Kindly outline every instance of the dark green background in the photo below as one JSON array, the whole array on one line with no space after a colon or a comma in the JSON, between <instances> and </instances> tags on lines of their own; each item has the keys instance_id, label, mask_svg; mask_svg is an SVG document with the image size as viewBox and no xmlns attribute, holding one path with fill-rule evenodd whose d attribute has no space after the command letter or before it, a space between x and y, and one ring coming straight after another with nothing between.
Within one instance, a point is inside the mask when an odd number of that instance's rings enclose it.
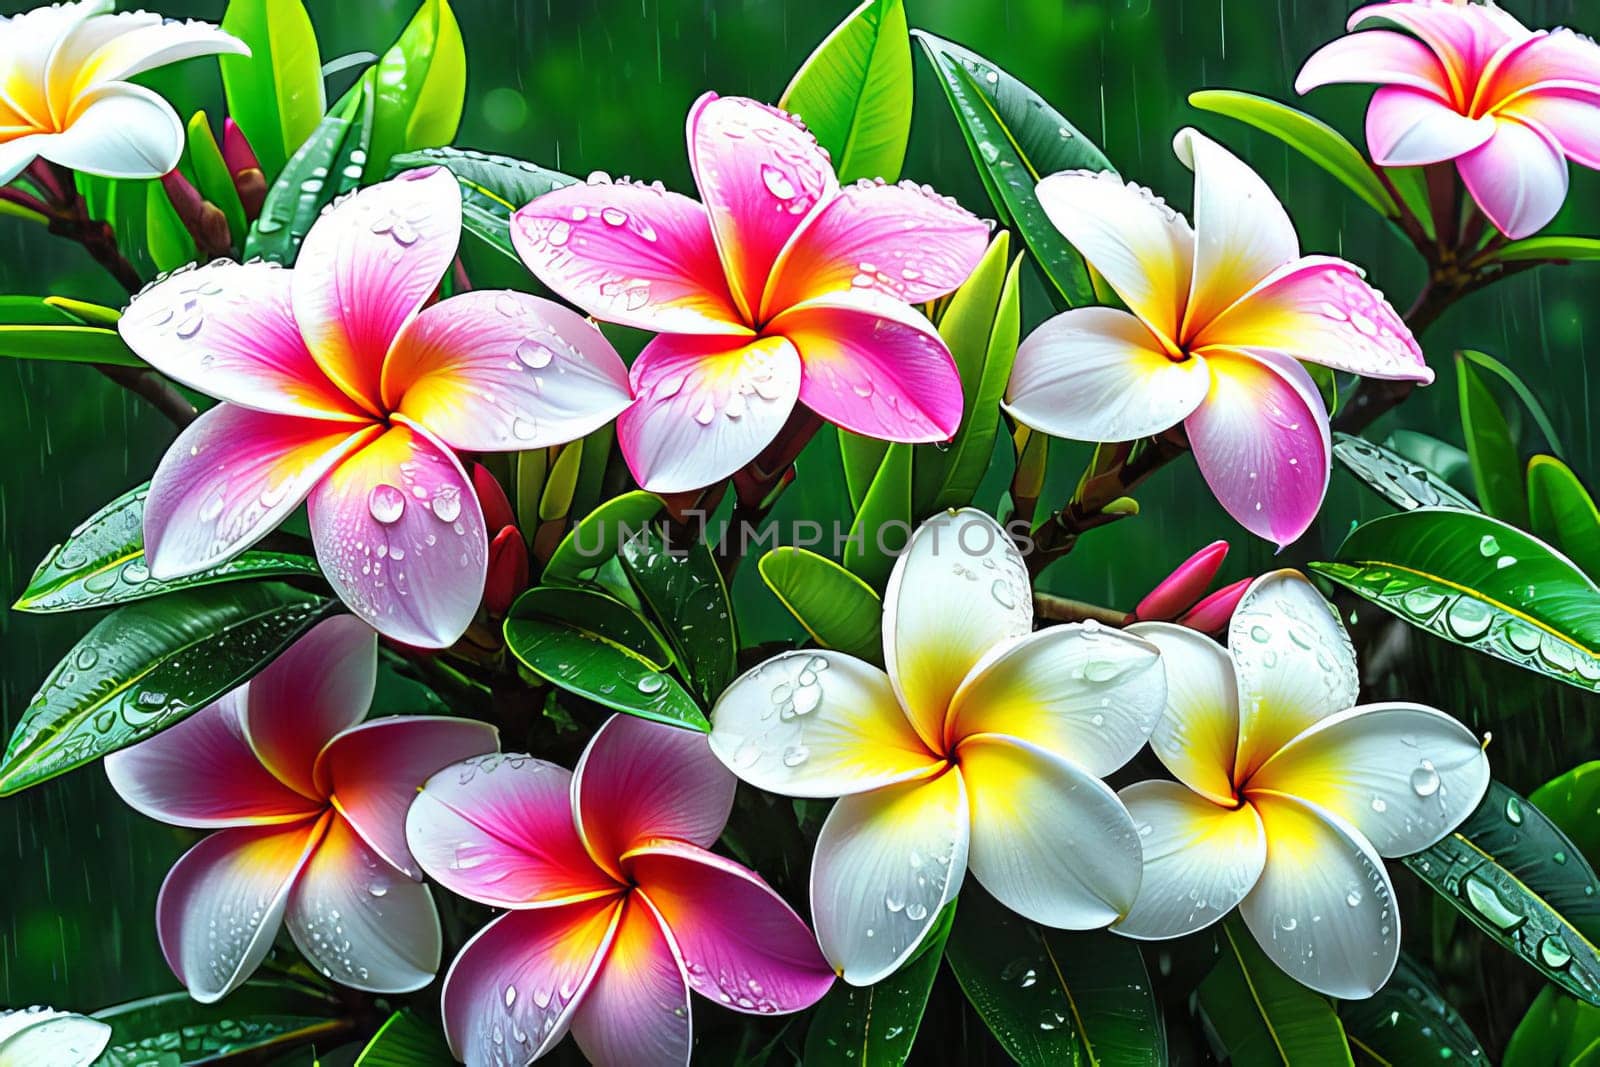
<instances>
[{"instance_id":1,"label":"dark green background","mask_svg":"<svg viewBox=\"0 0 1600 1067\"><path fill-rule=\"evenodd\" d=\"M1191 180L1169 151L1175 130L1196 123L1252 162L1287 202L1307 250L1334 252L1363 265L1403 310L1420 284L1420 267L1408 245L1338 184L1264 136L1189 108L1185 96L1198 87L1236 87L1288 98L1295 70L1314 47L1342 31L1346 7L1309 0L906 0L911 22L973 48L1032 85L1103 146L1120 170L1187 209ZM469 63L468 104L458 144L516 155L580 175L594 169L652 179L692 193L683 144L683 115L704 89L775 100L797 65L851 6L841 0L541 0L517 3L457 0ZM193 835L156 824L122 807L94 766L0 804L0 1005L42 1001L82 1010L177 987L157 950L151 913L161 877ZM0 586L13 597L46 550L105 499L147 478L173 433L160 418L86 368L8 361L0 366ZM1512 364L1549 408L1572 465L1592 482L1597 466L1588 346L1600 344L1600 266L1543 269L1511 280L1451 312L1423 341L1440 380L1401 409L1395 423L1459 442L1451 350L1463 344L1483 349ZM1369 696L1398 694L1434 703L1497 735L1490 752L1498 776L1524 791L1597 752L1590 726L1600 700L1417 639L1369 680ZM1053 590L1125 608L1187 552L1218 536L1234 540L1230 578L1273 567L1272 550L1229 523L1187 461L1160 475L1139 495L1145 514L1093 535L1046 577ZM0 292L65 294L120 304L121 294L80 251L14 219L0 219ZM917 100L906 176L931 183L992 217L952 117L919 55ZM36 617L0 615L0 723L8 734L40 678L91 620L83 616ZM1459 999L1476 1003L1481 1035L1494 1047L1519 1015L1531 982L1485 995L1492 976L1519 965L1469 938L1438 959ZM310 2L326 60L357 51L381 52L411 13L410 2ZM1296 563L1331 551L1352 520L1384 508L1339 472L1320 526L1281 558ZM832 473L813 461L779 512L828 520L843 494ZM1366 89L1342 86L1316 92L1308 105L1359 141ZM1597 176L1576 170L1570 204L1550 232L1600 232ZM1600 32L1600 12L1580 16L1577 0L1506 0L1504 6L1533 25L1574 24ZM177 79L179 110L222 108L214 62L194 60ZM747 637L787 632L749 566L738 589ZM1081 449L1059 448L1052 485L1058 504L1081 465ZM1429 955L1426 913L1407 912L1409 945ZM167 15L220 18L219 3L158 5ZM1025 291L1024 315L1031 326L1048 311L1038 287ZM474 276L515 285L518 277L498 265Z\"/></svg>"}]
</instances>

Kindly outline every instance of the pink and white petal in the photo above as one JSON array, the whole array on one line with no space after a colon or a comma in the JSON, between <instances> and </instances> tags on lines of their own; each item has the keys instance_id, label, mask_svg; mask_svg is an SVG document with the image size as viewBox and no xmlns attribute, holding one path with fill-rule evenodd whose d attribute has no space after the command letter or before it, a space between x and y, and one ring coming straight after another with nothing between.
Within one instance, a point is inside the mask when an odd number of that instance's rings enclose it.
<instances>
[{"instance_id":1,"label":"pink and white petal","mask_svg":"<svg viewBox=\"0 0 1600 1067\"><path fill-rule=\"evenodd\" d=\"M1143 868L1138 894L1130 911L1111 929L1130 938L1157 940L1182 936L1212 925L1239 904L1260 878L1266 859L1266 840L1259 816L1250 804L1221 806L1178 783L1153 779L1128 786L1118 793L1136 825L1142 846Z\"/></svg>"},{"instance_id":2,"label":"pink and white petal","mask_svg":"<svg viewBox=\"0 0 1600 1067\"><path fill-rule=\"evenodd\" d=\"M1491 116L1467 117L1432 93L1399 86L1385 86L1374 93L1366 115L1366 134L1368 149L1375 163L1385 167L1424 165L1456 159L1485 143L1495 133L1495 121Z\"/></svg>"},{"instance_id":3,"label":"pink and white petal","mask_svg":"<svg viewBox=\"0 0 1600 1067\"><path fill-rule=\"evenodd\" d=\"M1453 97L1464 107L1469 103L1468 97L1495 53L1508 44L1525 38L1531 34L1514 16L1491 4L1416 3L1406 1L1374 3L1356 10L1346 24L1351 31L1384 24L1408 31L1422 40L1440 60L1451 84Z\"/></svg>"},{"instance_id":4,"label":"pink and white petal","mask_svg":"<svg viewBox=\"0 0 1600 1067\"><path fill-rule=\"evenodd\" d=\"M167 963L195 1000L213 1004L244 982L267 955L281 922L294 882L325 833L331 815L282 826L228 828L207 836L178 859L164 881L157 900L157 933Z\"/></svg>"},{"instance_id":5,"label":"pink and white petal","mask_svg":"<svg viewBox=\"0 0 1600 1067\"><path fill-rule=\"evenodd\" d=\"M600 969L571 1019L571 1032L584 1056L598 1067L671 1067L688 1064L692 1047L692 1024L688 983L670 938L640 893L632 894L623 907L622 917Z\"/></svg>"},{"instance_id":6,"label":"pink and white petal","mask_svg":"<svg viewBox=\"0 0 1600 1067\"><path fill-rule=\"evenodd\" d=\"M594 862L622 877L621 856L651 838L670 838L710 847L720 836L732 809L737 781L712 753L706 734L656 723L623 713L610 717L593 736L575 767L572 791L573 819Z\"/></svg>"},{"instance_id":7,"label":"pink and white petal","mask_svg":"<svg viewBox=\"0 0 1600 1067\"><path fill-rule=\"evenodd\" d=\"M1203 358L1172 359L1139 318L1115 308L1082 307L1056 315L1034 330L1019 346L1006 394L1005 409L1020 421L1053 436L1077 440L1115 442L1134 440L1167 430L1189 416L1204 398L1211 379Z\"/></svg>"},{"instance_id":8,"label":"pink and white petal","mask_svg":"<svg viewBox=\"0 0 1600 1067\"><path fill-rule=\"evenodd\" d=\"M407 813L423 784L440 770L466 759L495 752L498 748L498 731L487 723L453 717L409 715L380 718L350 728L333 739L317 758L314 777L318 786L370 849L389 865L419 881L423 874L405 843Z\"/></svg>"},{"instance_id":9,"label":"pink and white petal","mask_svg":"<svg viewBox=\"0 0 1600 1067\"><path fill-rule=\"evenodd\" d=\"M1497 53L1477 89L1476 102L1489 109L1503 110L1507 103L1529 92L1570 89L1582 92L1600 93L1600 44L1565 27L1532 35L1518 44Z\"/></svg>"},{"instance_id":10,"label":"pink and white petal","mask_svg":"<svg viewBox=\"0 0 1600 1067\"><path fill-rule=\"evenodd\" d=\"M833 798L931 775L943 763L917 734L902 710L888 675L879 668L839 652L807 649L784 652L734 680L722 694L712 712L711 751L742 780L760 789L787 796Z\"/></svg>"},{"instance_id":11,"label":"pink and white petal","mask_svg":"<svg viewBox=\"0 0 1600 1067\"><path fill-rule=\"evenodd\" d=\"M181 577L218 565L253 545L292 513L331 469L377 435L375 427L260 412L224 403L200 415L169 448L155 472L145 504L143 526L145 551L152 576L162 580Z\"/></svg>"},{"instance_id":12,"label":"pink and white petal","mask_svg":"<svg viewBox=\"0 0 1600 1067\"><path fill-rule=\"evenodd\" d=\"M1343 36L1325 45L1307 59L1295 79L1295 91L1302 95L1316 88L1331 84L1371 84L1404 86L1431 94L1446 104L1452 100L1452 89L1448 75L1432 49L1414 37L1392 31L1375 30Z\"/></svg>"},{"instance_id":13,"label":"pink and white petal","mask_svg":"<svg viewBox=\"0 0 1600 1067\"><path fill-rule=\"evenodd\" d=\"M973 876L1003 905L1027 919L1058 929L1099 929L1128 913L1136 898L1141 874L1141 843L1130 814L1112 790L1081 765L1021 739L995 734L980 734L964 738L957 752L970 806L971 836L968 860Z\"/></svg>"},{"instance_id":14,"label":"pink and white petal","mask_svg":"<svg viewBox=\"0 0 1600 1067\"><path fill-rule=\"evenodd\" d=\"M1210 638L1186 626L1160 622L1140 622L1126 630L1160 649L1167 685L1167 707L1149 737L1152 751L1182 784L1218 805L1235 805L1234 771L1239 729L1239 693L1233 663L1226 650Z\"/></svg>"},{"instance_id":15,"label":"pink and white petal","mask_svg":"<svg viewBox=\"0 0 1600 1067\"><path fill-rule=\"evenodd\" d=\"M1549 133L1528 119L1508 116L1495 119L1495 134L1480 147L1456 161L1462 180L1485 215L1507 238L1520 239L1536 233L1553 219L1565 201L1569 182L1568 166L1560 145Z\"/></svg>"},{"instance_id":16,"label":"pink and white petal","mask_svg":"<svg viewBox=\"0 0 1600 1067\"><path fill-rule=\"evenodd\" d=\"M442 931L430 889L395 869L369 848L346 820L336 815L296 881L287 906L285 925L303 957L324 975L345 986L377 993L415 992L432 981L442 958Z\"/></svg>"},{"instance_id":17,"label":"pink and white petal","mask_svg":"<svg viewBox=\"0 0 1600 1067\"><path fill-rule=\"evenodd\" d=\"M1259 880L1240 905L1241 916L1268 957L1292 978L1318 992L1342 999L1361 999L1372 995L1388 980L1397 962L1400 940L1400 917L1394 902L1392 884L1379 856L1355 828L1335 814L1286 795L1259 793L1250 798L1262 820L1267 844L1266 864Z\"/></svg>"},{"instance_id":18,"label":"pink and white petal","mask_svg":"<svg viewBox=\"0 0 1600 1067\"><path fill-rule=\"evenodd\" d=\"M952 698L945 733L946 744L953 747L970 735L989 733L1020 739L1080 766L1098 778L1111 774L1142 749L1166 707L1167 682L1157 647L1131 635L1095 624L1073 624L1046 628L998 645L975 666Z\"/></svg>"},{"instance_id":19,"label":"pink and white petal","mask_svg":"<svg viewBox=\"0 0 1600 1067\"><path fill-rule=\"evenodd\" d=\"M683 959L690 985L705 997L733 1010L761 1014L786 1013L804 1009L823 997L835 979L812 933L795 911L755 873L732 861L679 841L659 840L631 852L625 861L641 893L658 913Z\"/></svg>"},{"instance_id":20,"label":"pink and white petal","mask_svg":"<svg viewBox=\"0 0 1600 1067\"><path fill-rule=\"evenodd\" d=\"M35 149L40 156L70 169L113 178L147 179L159 177L177 166L184 147L184 126L170 105L156 93L144 87L125 83L115 83L95 89L75 101L70 125L58 133L40 138Z\"/></svg>"},{"instance_id":21,"label":"pink and white petal","mask_svg":"<svg viewBox=\"0 0 1600 1067\"><path fill-rule=\"evenodd\" d=\"M756 457L778 435L797 402L801 387L801 362L795 348L780 336L756 339L662 334L647 344L630 369L636 402L617 418L617 437L631 472L644 490L670 494L702 488L730 476Z\"/></svg>"},{"instance_id":22,"label":"pink and white petal","mask_svg":"<svg viewBox=\"0 0 1600 1067\"><path fill-rule=\"evenodd\" d=\"M380 382L384 359L402 326L419 311L437 287L457 251L461 226L459 187L454 175L440 166L409 171L344 198L325 211L307 233L291 273L293 313L310 352L329 378L356 402L376 414L383 411Z\"/></svg>"},{"instance_id":23,"label":"pink and white petal","mask_svg":"<svg viewBox=\"0 0 1600 1067\"><path fill-rule=\"evenodd\" d=\"M1319 510L1331 473L1331 439L1327 412L1313 379L1296 361L1270 352L1246 353L1217 349L1207 351L1207 363L1213 377L1206 399L1184 423L1199 468L1222 507L1246 529L1283 547L1302 536Z\"/></svg>"},{"instance_id":24,"label":"pink and white petal","mask_svg":"<svg viewBox=\"0 0 1600 1067\"><path fill-rule=\"evenodd\" d=\"M844 797L833 807L819 834L811 870L810 895L812 918L822 952L837 974L851 985L871 985L892 973L914 953L935 921L941 908L958 894L966 873L970 822L967 793L959 770L951 769L935 778L888 786L874 791Z\"/></svg>"},{"instance_id":25,"label":"pink and white petal","mask_svg":"<svg viewBox=\"0 0 1600 1067\"><path fill-rule=\"evenodd\" d=\"M622 897L612 897L535 910L507 912L487 925L466 944L450 966L443 984L442 1007L446 1036L452 1053L469 1067L496 1067L533 1062L560 1042L594 982L625 910Z\"/></svg>"},{"instance_id":26,"label":"pink and white petal","mask_svg":"<svg viewBox=\"0 0 1600 1067\"><path fill-rule=\"evenodd\" d=\"M479 501L457 457L420 428L398 420L383 435L341 463L310 493L309 522L318 560L333 589L350 609L385 636L419 648L443 648L455 643L471 622L482 598L487 569L487 534Z\"/></svg>"},{"instance_id":27,"label":"pink and white petal","mask_svg":"<svg viewBox=\"0 0 1600 1067\"><path fill-rule=\"evenodd\" d=\"M231 403L261 411L323 419L369 421L369 417L330 382L305 347L290 307L290 272L263 260L244 264L215 259L209 264L170 274L137 294L117 324L118 332L131 349L164 374L192 388Z\"/></svg>"},{"instance_id":28,"label":"pink and white petal","mask_svg":"<svg viewBox=\"0 0 1600 1067\"><path fill-rule=\"evenodd\" d=\"M705 206L685 196L643 183L595 182L565 186L532 201L512 215L511 243L530 271L555 293L602 320L663 333L751 335L751 331L735 303L717 250Z\"/></svg>"},{"instance_id":29,"label":"pink and white petal","mask_svg":"<svg viewBox=\"0 0 1600 1067\"><path fill-rule=\"evenodd\" d=\"M1191 281L1195 235L1187 221L1147 188L1124 181L1112 172L1073 171L1048 176L1039 183L1036 194L1052 223L1125 302L1129 309L1168 347L1175 351Z\"/></svg>"},{"instance_id":30,"label":"pink and white petal","mask_svg":"<svg viewBox=\"0 0 1600 1067\"><path fill-rule=\"evenodd\" d=\"M568 443L606 424L632 402L628 371L613 347L587 319L553 302L507 290L481 290L458 295L428 307L404 327L383 368L383 392L387 408L401 412L456 449L476 451L520 451Z\"/></svg>"},{"instance_id":31,"label":"pink and white petal","mask_svg":"<svg viewBox=\"0 0 1600 1067\"><path fill-rule=\"evenodd\" d=\"M960 374L945 343L931 323L918 312L877 292L857 292L820 298L787 309L768 325L769 330L784 337L798 350L802 368L799 401L842 429L879 439L906 442L948 441L960 426L963 398Z\"/></svg>"},{"instance_id":32,"label":"pink and white petal","mask_svg":"<svg viewBox=\"0 0 1600 1067\"><path fill-rule=\"evenodd\" d=\"M1432 383L1434 376L1416 339L1398 312L1365 280L1360 270L1342 259L1308 255L1277 270L1207 327L1194 342L1204 355L1207 345L1252 351L1268 351L1368 377Z\"/></svg>"},{"instance_id":33,"label":"pink and white petal","mask_svg":"<svg viewBox=\"0 0 1600 1067\"><path fill-rule=\"evenodd\" d=\"M915 304L934 300L961 286L983 256L989 241L989 225L951 200L911 181L892 185L865 180L845 188L811 215L783 249L768 280L761 313L764 320L790 306L832 292L871 290L901 302Z\"/></svg>"},{"instance_id":34,"label":"pink and white petal","mask_svg":"<svg viewBox=\"0 0 1600 1067\"><path fill-rule=\"evenodd\" d=\"M691 169L708 212L715 240L734 298L747 321L753 321L779 253L812 211L838 193L838 182L828 158L811 135L789 114L750 99L706 93L695 102L686 121Z\"/></svg>"},{"instance_id":35,"label":"pink and white petal","mask_svg":"<svg viewBox=\"0 0 1600 1067\"><path fill-rule=\"evenodd\" d=\"M1268 759L1251 779L1251 787L1289 794L1338 815L1360 831L1382 857L1397 857L1423 850L1453 831L1477 806L1489 786L1489 764L1480 742L1467 727L1443 712L1414 703L1384 703L1348 709L1314 723Z\"/></svg>"},{"instance_id":36,"label":"pink and white petal","mask_svg":"<svg viewBox=\"0 0 1600 1067\"><path fill-rule=\"evenodd\" d=\"M199 828L280 824L315 817L323 806L288 788L263 767L246 740L242 716L245 688L238 689L149 739L106 756L103 763L111 786L125 802L141 813L169 824Z\"/></svg>"},{"instance_id":37,"label":"pink and white petal","mask_svg":"<svg viewBox=\"0 0 1600 1067\"><path fill-rule=\"evenodd\" d=\"M1525 93L1501 108L1497 114L1524 121L1544 131L1554 140L1569 159L1589 168L1600 169L1600 88L1593 90L1548 89Z\"/></svg>"},{"instance_id":38,"label":"pink and white petal","mask_svg":"<svg viewBox=\"0 0 1600 1067\"><path fill-rule=\"evenodd\" d=\"M321 752L338 734L362 720L370 708L376 684L377 638L371 628L352 616L340 615L321 621L250 681L246 690L243 722L246 739L262 765L284 784L305 796L322 801L327 797L314 772Z\"/></svg>"}]
</instances>

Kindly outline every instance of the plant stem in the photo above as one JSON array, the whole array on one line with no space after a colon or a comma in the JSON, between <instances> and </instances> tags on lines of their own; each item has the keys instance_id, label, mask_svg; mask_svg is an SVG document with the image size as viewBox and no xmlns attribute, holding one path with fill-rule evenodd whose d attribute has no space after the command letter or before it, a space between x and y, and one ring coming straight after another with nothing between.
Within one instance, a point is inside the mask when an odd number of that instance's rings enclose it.
<instances>
[{"instance_id":1,"label":"plant stem","mask_svg":"<svg viewBox=\"0 0 1600 1067\"><path fill-rule=\"evenodd\" d=\"M1061 622L1071 622L1094 621L1119 628L1128 624L1133 618L1127 613L1069 598L1036 592L1034 596L1035 613L1038 618Z\"/></svg>"}]
</instances>

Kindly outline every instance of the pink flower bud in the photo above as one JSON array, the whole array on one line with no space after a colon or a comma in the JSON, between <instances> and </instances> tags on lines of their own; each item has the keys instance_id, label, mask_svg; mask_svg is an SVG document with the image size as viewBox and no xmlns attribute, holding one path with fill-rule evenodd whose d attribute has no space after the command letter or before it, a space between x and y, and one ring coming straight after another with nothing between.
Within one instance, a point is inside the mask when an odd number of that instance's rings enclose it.
<instances>
[{"instance_id":1,"label":"pink flower bud","mask_svg":"<svg viewBox=\"0 0 1600 1067\"><path fill-rule=\"evenodd\" d=\"M243 132L231 118L225 118L222 151L224 162L230 174L236 176L245 170L261 170L259 161Z\"/></svg>"},{"instance_id":2,"label":"pink flower bud","mask_svg":"<svg viewBox=\"0 0 1600 1067\"><path fill-rule=\"evenodd\" d=\"M474 487L484 514L486 527L492 531L515 524L515 515L506 493L494 476L484 465L475 463L472 467L471 474Z\"/></svg>"},{"instance_id":3,"label":"pink flower bud","mask_svg":"<svg viewBox=\"0 0 1600 1067\"><path fill-rule=\"evenodd\" d=\"M507 525L496 534L489 547L487 571L484 599L485 606L491 616L499 617L504 615L518 595L528 586L530 570L528 550L520 532L514 525Z\"/></svg>"},{"instance_id":4,"label":"pink flower bud","mask_svg":"<svg viewBox=\"0 0 1600 1067\"><path fill-rule=\"evenodd\" d=\"M1226 628L1237 605L1254 579L1246 578L1226 586L1204 598L1178 620L1180 624L1204 633L1217 634Z\"/></svg>"},{"instance_id":5,"label":"pink flower bud","mask_svg":"<svg viewBox=\"0 0 1600 1067\"><path fill-rule=\"evenodd\" d=\"M1139 602L1134 611L1134 617L1145 622L1174 619L1198 600L1212 581L1228 554L1229 546L1226 541L1219 540L1196 552L1176 568Z\"/></svg>"}]
</instances>

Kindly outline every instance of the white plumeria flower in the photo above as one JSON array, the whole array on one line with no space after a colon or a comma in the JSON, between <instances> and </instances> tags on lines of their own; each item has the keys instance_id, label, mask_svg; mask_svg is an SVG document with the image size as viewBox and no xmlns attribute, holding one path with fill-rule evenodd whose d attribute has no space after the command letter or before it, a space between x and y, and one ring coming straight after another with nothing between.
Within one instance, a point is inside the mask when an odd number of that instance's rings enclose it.
<instances>
[{"instance_id":1,"label":"white plumeria flower","mask_svg":"<svg viewBox=\"0 0 1600 1067\"><path fill-rule=\"evenodd\" d=\"M1167 674L1168 709L1151 737L1152 749L1178 780L1135 783L1119 793L1139 826L1146 865L1137 901L1113 930L1140 939L1173 938L1211 925L1236 906L1267 955L1293 978L1321 993L1346 999L1371 996L1387 981L1397 962L1401 930L1383 859L1417 852L1443 838L1475 809L1488 787L1488 761L1468 728L1437 709L1397 702L1355 706L1359 684L1352 644L1332 608L1303 575L1286 569L1261 577L1247 590L1230 623L1227 649L1191 629L1163 623L1140 623L1128 629L1160 647Z\"/></svg>"},{"instance_id":2,"label":"white plumeria flower","mask_svg":"<svg viewBox=\"0 0 1600 1067\"><path fill-rule=\"evenodd\" d=\"M184 146L184 126L172 107L159 95L127 80L156 68L197 56L222 53L248 55L250 50L239 40L208 23L165 21L157 14L142 12L112 13L114 0L83 0L40 8L0 20L0 185L11 180L39 156L75 170L117 178L154 178L176 167Z\"/></svg>"},{"instance_id":3,"label":"white plumeria flower","mask_svg":"<svg viewBox=\"0 0 1600 1067\"><path fill-rule=\"evenodd\" d=\"M0 1011L0 1064L4 1067L24 1067L28 1065L50 1065L54 1067L88 1067L98 1059L106 1048L112 1035L111 1026L99 1020L42 1006L34 1006L25 1009Z\"/></svg>"},{"instance_id":4,"label":"white plumeria flower","mask_svg":"<svg viewBox=\"0 0 1600 1067\"><path fill-rule=\"evenodd\" d=\"M956 896L968 869L1004 905L1039 924L1068 929L1102 928L1127 912L1139 888L1141 848L1129 813L1100 779L1123 765L1142 747L1162 712L1166 686L1156 647L1138 638L1088 622L1033 631L1032 593L1023 559L994 520L977 510L942 513L919 528L895 567L886 590L883 626L886 671L836 651L800 650L777 656L734 681L713 710L712 751L745 782L795 797L840 797L820 832L810 880L813 919L823 953L846 982L866 986L890 974L916 950L942 907Z\"/></svg>"}]
</instances>

